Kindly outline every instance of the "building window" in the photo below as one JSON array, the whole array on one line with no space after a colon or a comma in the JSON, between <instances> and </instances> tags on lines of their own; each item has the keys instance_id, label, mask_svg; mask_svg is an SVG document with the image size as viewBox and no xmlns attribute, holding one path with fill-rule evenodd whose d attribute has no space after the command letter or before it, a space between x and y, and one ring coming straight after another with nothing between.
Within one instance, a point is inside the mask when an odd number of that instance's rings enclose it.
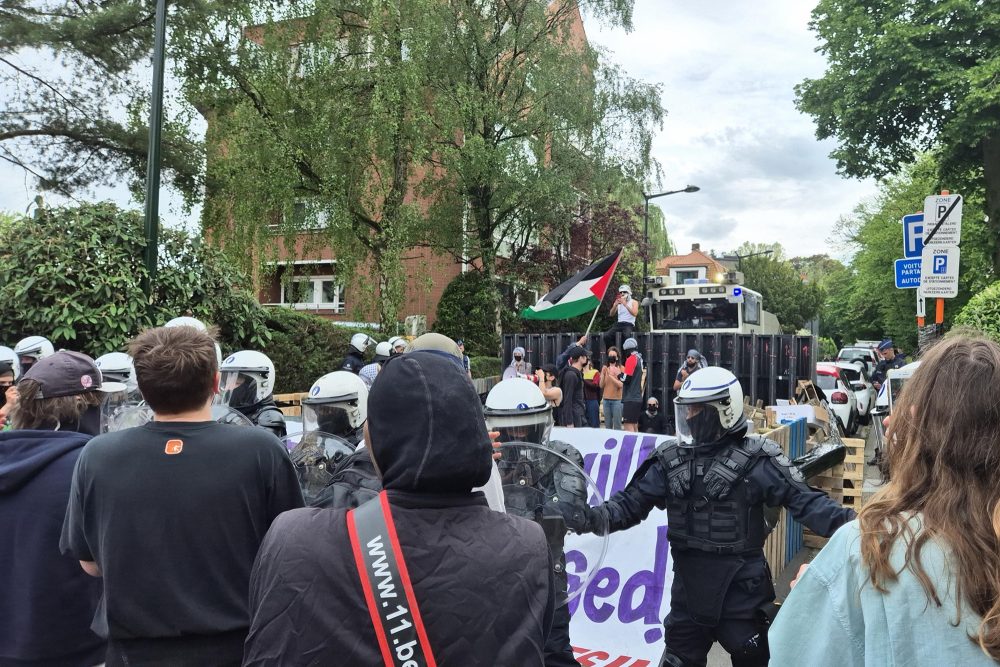
<instances>
[{"instance_id":1,"label":"building window","mask_svg":"<svg viewBox=\"0 0 1000 667\"><path fill-rule=\"evenodd\" d=\"M334 276L296 276L291 278L289 282L283 282L281 286L281 304L297 309L330 310L339 313L345 312L344 290Z\"/></svg>"}]
</instances>

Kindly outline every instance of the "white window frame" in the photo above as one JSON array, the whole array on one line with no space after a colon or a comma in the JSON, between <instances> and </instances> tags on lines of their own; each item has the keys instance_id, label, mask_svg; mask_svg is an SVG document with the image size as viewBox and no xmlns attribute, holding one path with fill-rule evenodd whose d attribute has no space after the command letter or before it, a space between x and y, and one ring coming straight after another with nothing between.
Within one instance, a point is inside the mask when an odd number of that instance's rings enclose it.
<instances>
[{"instance_id":1,"label":"white window frame","mask_svg":"<svg viewBox=\"0 0 1000 667\"><path fill-rule=\"evenodd\" d=\"M336 276L329 274L324 275L294 276L287 281L282 281L280 287L280 305L299 310L329 310L338 313L344 313L346 309L343 286L338 282ZM290 283L304 283L307 282L312 283L313 297L311 301L300 303L291 303L288 290L291 286ZM323 282L334 282L334 301L330 302L323 301Z\"/></svg>"}]
</instances>

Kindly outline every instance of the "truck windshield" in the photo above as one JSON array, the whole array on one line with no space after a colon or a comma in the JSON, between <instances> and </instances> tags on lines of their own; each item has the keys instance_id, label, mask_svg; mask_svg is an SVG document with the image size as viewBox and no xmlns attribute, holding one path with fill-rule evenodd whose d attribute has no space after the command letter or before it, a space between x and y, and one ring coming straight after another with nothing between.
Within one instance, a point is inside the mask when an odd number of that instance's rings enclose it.
<instances>
[{"instance_id":1,"label":"truck windshield","mask_svg":"<svg viewBox=\"0 0 1000 667\"><path fill-rule=\"evenodd\" d=\"M662 301L658 303L655 316L658 329L699 329L736 328L740 327L738 305L730 302L724 298L714 299L696 299Z\"/></svg>"}]
</instances>

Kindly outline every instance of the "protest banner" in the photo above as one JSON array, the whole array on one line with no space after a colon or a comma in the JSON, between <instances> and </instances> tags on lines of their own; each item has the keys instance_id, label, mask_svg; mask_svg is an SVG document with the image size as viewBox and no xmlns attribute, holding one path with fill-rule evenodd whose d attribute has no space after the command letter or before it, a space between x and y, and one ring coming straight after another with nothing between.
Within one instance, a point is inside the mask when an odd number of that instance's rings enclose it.
<instances>
[{"instance_id":1,"label":"protest banner","mask_svg":"<svg viewBox=\"0 0 1000 667\"><path fill-rule=\"evenodd\" d=\"M593 577L584 585L581 593L570 601L572 640L575 656L583 667L647 667L657 665L663 648L663 620L669 609L669 591L672 579L667 540L667 513L655 508L639 526L610 535L604 561ZM666 437L602 429L578 429L554 428L551 438L574 445L583 456L585 468L605 499L624 488L639 466ZM572 575L586 567L582 550L575 550L571 541L567 541L566 564L571 594L581 583Z\"/></svg>"}]
</instances>

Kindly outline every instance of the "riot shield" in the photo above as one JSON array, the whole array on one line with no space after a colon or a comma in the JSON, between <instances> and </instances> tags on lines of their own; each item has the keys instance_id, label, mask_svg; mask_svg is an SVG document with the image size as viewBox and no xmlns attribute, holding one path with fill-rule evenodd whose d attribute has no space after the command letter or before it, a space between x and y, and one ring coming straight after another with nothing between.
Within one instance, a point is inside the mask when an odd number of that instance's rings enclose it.
<instances>
[{"instance_id":1,"label":"riot shield","mask_svg":"<svg viewBox=\"0 0 1000 667\"><path fill-rule=\"evenodd\" d=\"M306 505L311 506L329 484L339 463L355 452L355 447L341 437L318 431L309 431L286 436L283 441L295 466Z\"/></svg>"},{"instance_id":2,"label":"riot shield","mask_svg":"<svg viewBox=\"0 0 1000 667\"><path fill-rule=\"evenodd\" d=\"M120 407L114 407L109 403L107 409L102 412L102 432L114 432L143 425L153 420L153 410L145 402L137 405L127 404ZM253 422L237 411L226 406L212 405L212 419L220 423L242 426L254 426Z\"/></svg>"},{"instance_id":3,"label":"riot shield","mask_svg":"<svg viewBox=\"0 0 1000 667\"><path fill-rule=\"evenodd\" d=\"M503 488L506 513L534 520L543 528L551 552L557 583L557 605L566 604L580 594L601 566L607 549L607 534L606 517L601 513L590 511L590 506L602 504L603 499L599 489L586 472L567 457L542 445L522 442L508 442L499 447L500 459L496 462Z\"/></svg>"},{"instance_id":4,"label":"riot shield","mask_svg":"<svg viewBox=\"0 0 1000 667\"><path fill-rule=\"evenodd\" d=\"M219 423L240 426L254 426L254 423L247 417L236 410L225 405L213 404L211 409L213 420Z\"/></svg>"}]
</instances>

